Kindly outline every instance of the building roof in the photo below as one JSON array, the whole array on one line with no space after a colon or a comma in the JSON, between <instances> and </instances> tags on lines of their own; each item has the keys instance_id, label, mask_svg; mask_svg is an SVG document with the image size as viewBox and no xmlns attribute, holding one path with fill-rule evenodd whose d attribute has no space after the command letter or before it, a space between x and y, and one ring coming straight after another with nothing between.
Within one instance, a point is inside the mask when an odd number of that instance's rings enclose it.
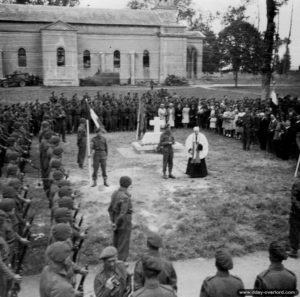
<instances>
[{"instance_id":1,"label":"building roof","mask_svg":"<svg viewBox=\"0 0 300 297\"><path fill-rule=\"evenodd\" d=\"M60 21L71 24L81 24L104 25L128 25L141 26L159 26L163 25L168 26L176 26L183 27L176 22L176 14L174 10L163 10L159 9L153 10L112 9L87 8L81 7L62 7L52 6L30 5L2 4L0 7L0 21L28 22L53 23Z\"/></svg>"}]
</instances>

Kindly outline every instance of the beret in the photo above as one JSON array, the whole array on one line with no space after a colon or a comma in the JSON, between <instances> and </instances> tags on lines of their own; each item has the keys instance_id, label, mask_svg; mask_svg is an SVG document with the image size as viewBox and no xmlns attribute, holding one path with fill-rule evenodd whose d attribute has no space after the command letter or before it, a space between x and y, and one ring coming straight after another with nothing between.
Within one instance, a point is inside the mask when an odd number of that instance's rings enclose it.
<instances>
[{"instance_id":1,"label":"beret","mask_svg":"<svg viewBox=\"0 0 300 297\"><path fill-rule=\"evenodd\" d=\"M157 257L152 256L148 255L144 255L142 258L142 263L144 271L145 270L157 271L159 273L162 269L161 260Z\"/></svg>"},{"instance_id":2,"label":"beret","mask_svg":"<svg viewBox=\"0 0 300 297\"><path fill-rule=\"evenodd\" d=\"M56 223L63 223L70 222L72 219L72 214L70 210L66 208L56 208L54 211L53 216Z\"/></svg>"},{"instance_id":3,"label":"beret","mask_svg":"<svg viewBox=\"0 0 300 297\"><path fill-rule=\"evenodd\" d=\"M41 123L42 128L43 127L48 127L49 126L49 122L45 120Z\"/></svg>"},{"instance_id":4,"label":"beret","mask_svg":"<svg viewBox=\"0 0 300 297\"><path fill-rule=\"evenodd\" d=\"M56 155L60 155L64 152L62 147L57 147L53 149L53 154Z\"/></svg>"},{"instance_id":5,"label":"beret","mask_svg":"<svg viewBox=\"0 0 300 297\"><path fill-rule=\"evenodd\" d=\"M60 187L66 186L70 187L71 186L71 182L68 180L64 180L66 179L59 181L58 186L58 187L62 188Z\"/></svg>"},{"instance_id":6,"label":"beret","mask_svg":"<svg viewBox=\"0 0 300 297\"><path fill-rule=\"evenodd\" d=\"M5 212L9 212L15 208L16 208L16 204L14 199L8 198L3 199L0 203L0 209L4 211Z\"/></svg>"},{"instance_id":7,"label":"beret","mask_svg":"<svg viewBox=\"0 0 300 297\"><path fill-rule=\"evenodd\" d=\"M50 140L51 143L54 144L58 144L60 142L60 138L58 136L52 135L52 136Z\"/></svg>"},{"instance_id":8,"label":"beret","mask_svg":"<svg viewBox=\"0 0 300 297\"><path fill-rule=\"evenodd\" d=\"M117 255L117 250L116 248L112 246L107 246L109 247L104 248L100 255L99 259L105 259L113 257L116 257Z\"/></svg>"},{"instance_id":9,"label":"beret","mask_svg":"<svg viewBox=\"0 0 300 297\"><path fill-rule=\"evenodd\" d=\"M16 189L20 188L22 186L22 182L17 178L11 178L8 183L8 186L10 186Z\"/></svg>"},{"instance_id":10,"label":"beret","mask_svg":"<svg viewBox=\"0 0 300 297\"><path fill-rule=\"evenodd\" d=\"M58 170L57 170L53 172L53 178L54 180L58 180L63 179L64 176L62 172Z\"/></svg>"},{"instance_id":11,"label":"beret","mask_svg":"<svg viewBox=\"0 0 300 297\"><path fill-rule=\"evenodd\" d=\"M279 260L282 261L282 260L286 260L288 256L286 251L286 247L284 243L282 242L274 241L270 243L269 249L269 253L271 257Z\"/></svg>"},{"instance_id":12,"label":"beret","mask_svg":"<svg viewBox=\"0 0 300 297\"><path fill-rule=\"evenodd\" d=\"M72 229L70 225L65 223L58 223L52 227L52 234L55 241L64 241L72 237Z\"/></svg>"},{"instance_id":13,"label":"beret","mask_svg":"<svg viewBox=\"0 0 300 297\"><path fill-rule=\"evenodd\" d=\"M132 184L132 181L130 177L126 176L122 176L120 179L120 186L127 188Z\"/></svg>"},{"instance_id":14,"label":"beret","mask_svg":"<svg viewBox=\"0 0 300 297\"><path fill-rule=\"evenodd\" d=\"M61 198L58 201L58 206L61 208L66 208L70 210L74 209L74 202L72 198L67 196L65 196Z\"/></svg>"},{"instance_id":15,"label":"beret","mask_svg":"<svg viewBox=\"0 0 300 297\"><path fill-rule=\"evenodd\" d=\"M6 154L6 157L8 161L13 161L17 160L17 159L19 155L17 152L10 152Z\"/></svg>"},{"instance_id":16,"label":"beret","mask_svg":"<svg viewBox=\"0 0 300 297\"><path fill-rule=\"evenodd\" d=\"M229 270L233 268L233 263L231 255L225 250L221 249L217 251L215 255L216 263L217 267L218 267L224 270Z\"/></svg>"},{"instance_id":17,"label":"beret","mask_svg":"<svg viewBox=\"0 0 300 297\"><path fill-rule=\"evenodd\" d=\"M7 175L15 175L18 171L18 166L14 164L9 164L7 167Z\"/></svg>"},{"instance_id":18,"label":"beret","mask_svg":"<svg viewBox=\"0 0 300 297\"><path fill-rule=\"evenodd\" d=\"M2 190L2 194L3 198L17 198L18 195L16 190L13 187L9 186L4 186Z\"/></svg>"},{"instance_id":19,"label":"beret","mask_svg":"<svg viewBox=\"0 0 300 297\"><path fill-rule=\"evenodd\" d=\"M86 123L86 119L85 118L81 118L80 121L81 124L85 124ZM96 132L97 132L97 131L96 130Z\"/></svg>"},{"instance_id":20,"label":"beret","mask_svg":"<svg viewBox=\"0 0 300 297\"><path fill-rule=\"evenodd\" d=\"M59 198L60 196L61 198L65 196L71 196L72 192L72 190L70 186L65 186L61 187L58 191Z\"/></svg>"},{"instance_id":21,"label":"beret","mask_svg":"<svg viewBox=\"0 0 300 297\"><path fill-rule=\"evenodd\" d=\"M6 141L8 143L14 143L16 140L16 138L11 136L7 138Z\"/></svg>"},{"instance_id":22,"label":"beret","mask_svg":"<svg viewBox=\"0 0 300 297\"><path fill-rule=\"evenodd\" d=\"M52 163L50 164L52 168L59 168L62 164L60 160L58 159L54 159L50 162Z\"/></svg>"},{"instance_id":23,"label":"beret","mask_svg":"<svg viewBox=\"0 0 300 297\"><path fill-rule=\"evenodd\" d=\"M66 259L68 257L71 255L72 250L70 246L70 245L65 242L60 242L58 241L48 246L46 253L47 257L52 261L56 263L63 263Z\"/></svg>"},{"instance_id":24,"label":"beret","mask_svg":"<svg viewBox=\"0 0 300 297\"><path fill-rule=\"evenodd\" d=\"M156 248L161 248L162 246L162 239L160 235L154 232L150 232L147 237L147 243Z\"/></svg>"}]
</instances>

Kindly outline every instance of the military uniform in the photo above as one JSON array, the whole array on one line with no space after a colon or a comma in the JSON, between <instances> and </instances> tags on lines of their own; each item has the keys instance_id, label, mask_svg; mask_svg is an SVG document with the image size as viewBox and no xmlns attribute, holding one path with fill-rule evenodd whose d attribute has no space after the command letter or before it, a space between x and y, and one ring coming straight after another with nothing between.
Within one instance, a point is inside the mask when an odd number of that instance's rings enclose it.
<instances>
[{"instance_id":1,"label":"military uniform","mask_svg":"<svg viewBox=\"0 0 300 297\"><path fill-rule=\"evenodd\" d=\"M78 153L77 162L80 168L84 167L83 166L84 161L86 153L86 142L87 136L86 134L85 123L81 123L78 129L77 135L77 139Z\"/></svg>"},{"instance_id":2,"label":"military uniform","mask_svg":"<svg viewBox=\"0 0 300 297\"><path fill-rule=\"evenodd\" d=\"M292 290L296 291L297 287L297 282L296 275L291 271L287 269L280 263L272 263L268 269L257 276L254 286L254 289L265 291L263 290L274 290L281 291L285 290L288 291L292 291ZM292 296L296 296L294 295L279 295L283 297ZM263 295L266 296L273 296L271 295Z\"/></svg>"},{"instance_id":3,"label":"military uniform","mask_svg":"<svg viewBox=\"0 0 300 297\"><path fill-rule=\"evenodd\" d=\"M147 280L144 287L133 293L133 297L176 297L176 295L172 288L169 286L160 284L160 282L156 279L154 280Z\"/></svg>"},{"instance_id":4,"label":"military uniform","mask_svg":"<svg viewBox=\"0 0 300 297\"><path fill-rule=\"evenodd\" d=\"M110 206L109 206L108 210L110 217L112 223L115 224L116 228L113 235L113 244L118 251L118 258L123 261L126 261L129 253L130 238L131 234L132 218L132 214L133 210L132 209L131 196L128 192L126 187L122 187L122 183L120 189L116 191L112 194Z\"/></svg>"},{"instance_id":5,"label":"military uniform","mask_svg":"<svg viewBox=\"0 0 300 297\"><path fill-rule=\"evenodd\" d=\"M206 278L203 283L201 288L200 297L235 297L241 296L238 294L238 290L240 290L244 289L243 283L241 279L238 277L231 275L230 275L228 271L224 272L218 271L216 275L211 277Z\"/></svg>"},{"instance_id":6,"label":"military uniform","mask_svg":"<svg viewBox=\"0 0 300 297\"><path fill-rule=\"evenodd\" d=\"M171 287L175 290L177 290L177 278L176 273L172 264L172 263L162 258L161 257L159 251L152 251L152 250L147 252L147 255L151 255L149 256L155 257L159 260L161 264L161 268L162 268L158 276L159 283L163 285L167 285ZM142 260L138 260L135 267L134 274L134 290L137 290L143 287L145 283L145 279Z\"/></svg>"},{"instance_id":7,"label":"military uniform","mask_svg":"<svg viewBox=\"0 0 300 297\"><path fill-rule=\"evenodd\" d=\"M173 152L172 144L176 143L175 142L174 138L172 135L171 131L169 131L167 130L161 134L159 146L162 148L163 156L163 172L165 179L166 177L166 171L168 166L168 168L170 177L172 176L173 160L174 153Z\"/></svg>"},{"instance_id":8,"label":"military uniform","mask_svg":"<svg viewBox=\"0 0 300 297\"><path fill-rule=\"evenodd\" d=\"M94 153L93 160L93 167L94 171L92 176L94 183L96 183L99 166L100 165L101 166L102 174L104 181L105 184L107 179L106 166L107 156L108 152L108 148L106 140L103 136L99 135L97 135L92 139L91 148L91 149L95 151Z\"/></svg>"},{"instance_id":9,"label":"military uniform","mask_svg":"<svg viewBox=\"0 0 300 297\"><path fill-rule=\"evenodd\" d=\"M289 235L290 245L296 257L298 252L299 247L300 227L300 181L298 180L293 184L291 194L291 207L289 221L290 227L289 231Z\"/></svg>"},{"instance_id":10,"label":"military uniform","mask_svg":"<svg viewBox=\"0 0 300 297\"><path fill-rule=\"evenodd\" d=\"M105 271L104 267L101 267L95 278L94 283L94 290L96 297L125 297L124 292L125 294L128 284L128 276L126 268L123 262L119 261L117 261L116 265L115 270L112 274L112 272ZM105 285L107 280L112 277L113 276L114 276L116 284L112 290L109 290Z\"/></svg>"},{"instance_id":11,"label":"military uniform","mask_svg":"<svg viewBox=\"0 0 300 297\"><path fill-rule=\"evenodd\" d=\"M245 114L242 118L243 135L242 139L243 143L243 149L246 150L250 150L250 147L253 130L254 125L254 121L253 117L249 114Z\"/></svg>"}]
</instances>

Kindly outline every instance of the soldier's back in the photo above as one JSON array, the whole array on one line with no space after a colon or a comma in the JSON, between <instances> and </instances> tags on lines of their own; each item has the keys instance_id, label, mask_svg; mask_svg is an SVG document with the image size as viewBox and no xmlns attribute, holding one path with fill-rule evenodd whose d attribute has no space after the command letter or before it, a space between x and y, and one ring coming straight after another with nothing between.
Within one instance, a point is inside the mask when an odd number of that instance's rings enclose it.
<instances>
[{"instance_id":1,"label":"soldier's back","mask_svg":"<svg viewBox=\"0 0 300 297\"><path fill-rule=\"evenodd\" d=\"M140 289L133 293L133 297L176 297L176 295L174 291L170 286L158 284L152 284L154 285L149 284L151 285L146 285L146 286Z\"/></svg>"},{"instance_id":2,"label":"soldier's back","mask_svg":"<svg viewBox=\"0 0 300 297\"><path fill-rule=\"evenodd\" d=\"M218 274L212 277L208 277L203 283L201 290L200 297L239 297L238 290L244 289L244 286L242 281L239 277L224 273L224 274L220 273L216 273Z\"/></svg>"}]
</instances>

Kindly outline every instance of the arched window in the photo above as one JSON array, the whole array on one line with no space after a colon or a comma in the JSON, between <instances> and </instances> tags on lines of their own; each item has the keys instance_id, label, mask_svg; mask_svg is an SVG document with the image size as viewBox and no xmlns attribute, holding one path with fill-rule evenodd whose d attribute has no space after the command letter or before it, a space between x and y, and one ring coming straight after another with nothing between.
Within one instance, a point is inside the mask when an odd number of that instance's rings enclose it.
<instances>
[{"instance_id":1,"label":"arched window","mask_svg":"<svg viewBox=\"0 0 300 297\"><path fill-rule=\"evenodd\" d=\"M114 57L113 62L114 68L120 68L120 51L116 50L115 52L114 50Z\"/></svg>"},{"instance_id":2,"label":"arched window","mask_svg":"<svg viewBox=\"0 0 300 297\"><path fill-rule=\"evenodd\" d=\"M27 66L26 55L26 50L24 48L20 48L18 51L18 66L21 67L25 67Z\"/></svg>"},{"instance_id":3,"label":"arched window","mask_svg":"<svg viewBox=\"0 0 300 297\"><path fill-rule=\"evenodd\" d=\"M150 65L150 60L149 53L146 49L143 54L143 67L146 68L148 67L149 69Z\"/></svg>"},{"instance_id":4,"label":"arched window","mask_svg":"<svg viewBox=\"0 0 300 297\"><path fill-rule=\"evenodd\" d=\"M86 50L83 53L83 62L84 68L90 68L91 66L91 60L90 51Z\"/></svg>"},{"instance_id":5,"label":"arched window","mask_svg":"<svg viewBox=\"0 0 300 297\"><path fill-rule=\"evenodd\" d=\"M57 66L65 66L65 52L64 48L61 47L57 49Z\"/></svg>"}]
</instances>

